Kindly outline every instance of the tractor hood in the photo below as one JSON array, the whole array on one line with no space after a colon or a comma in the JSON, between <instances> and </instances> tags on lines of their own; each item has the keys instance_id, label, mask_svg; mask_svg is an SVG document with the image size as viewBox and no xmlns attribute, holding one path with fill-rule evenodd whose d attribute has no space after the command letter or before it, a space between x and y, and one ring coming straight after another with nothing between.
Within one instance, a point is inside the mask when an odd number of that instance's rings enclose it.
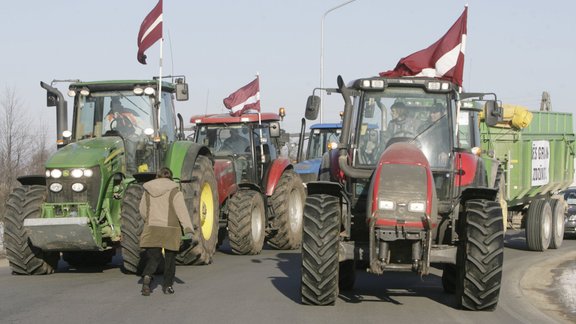
<instances>
[{"instance_id":1,"label":"tractor hood","mask_svg":"<svg viewBox=\"0 0 576 324\"><path fill-rule=\"evenodd\" d=\"M104 137L87 139L66 145L54 154L46 163L46 168L63 168L82 167L86 168L104 164L111 160L124 154L124 148L123 141L120 137L114 136Z\"/></svg>"}]
</instances>

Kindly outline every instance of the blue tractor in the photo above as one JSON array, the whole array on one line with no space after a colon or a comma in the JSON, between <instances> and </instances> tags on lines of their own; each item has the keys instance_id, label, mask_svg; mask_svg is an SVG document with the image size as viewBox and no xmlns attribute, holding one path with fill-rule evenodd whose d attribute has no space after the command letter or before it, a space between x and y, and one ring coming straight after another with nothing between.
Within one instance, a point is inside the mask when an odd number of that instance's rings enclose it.
<instances>
[{"instance_id":1,"label":"blue tractor","mask_svg":"<svg viewBox=\"0 0 576 324\"><path fill-rule=\"evenodd\" d=\"M303 182L315 181L320 179L321 169L321 165L329 165L326 163L322 163L324 159L329 159L329 150L336 148L340 138L342 123L324 123L311 125L306 149L304 153L305 129L305 122L303 121L299 140L298 155L297 159L298 163L294 165L294 169L300 176Z\"/></svg>"}]
</instances>

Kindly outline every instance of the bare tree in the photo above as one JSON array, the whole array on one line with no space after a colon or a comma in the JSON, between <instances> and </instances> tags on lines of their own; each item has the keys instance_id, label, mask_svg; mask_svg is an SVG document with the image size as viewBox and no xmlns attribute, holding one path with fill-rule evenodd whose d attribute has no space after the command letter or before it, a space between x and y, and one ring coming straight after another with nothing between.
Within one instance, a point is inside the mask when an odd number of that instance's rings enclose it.
<instances>
[{"instance_id":1,"label":"bare tree","mask_svg":"<svg viewBox=\"0 0 576 324\"><path fill-rule=\"evenodd\" d=\"M0 220L3 220L4 208L4 203L8 197L9 193L18 185L16 178L21 175L33 173L42 174L43 165L49 153L46 146L46 142L47 132L45 127L40 128L40 132L35 133L30 119L16 93L13 89L6 87L0 95L0 173L3 177L0 177Z\"/></svg>"}]
</instances>

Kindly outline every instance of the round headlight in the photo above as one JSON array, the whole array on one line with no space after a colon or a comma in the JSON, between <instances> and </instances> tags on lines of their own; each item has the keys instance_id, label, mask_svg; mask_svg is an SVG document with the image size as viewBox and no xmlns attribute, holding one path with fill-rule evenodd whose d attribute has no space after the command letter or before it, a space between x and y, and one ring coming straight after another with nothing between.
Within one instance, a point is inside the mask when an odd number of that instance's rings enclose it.
<instances>
[{"instance_id":1,"label":"round headlight","mask_svg":"<svg viewBox=\"0 0 576 324\"><path fill-rule=\"evenodd\" d=\"M62 175L62 171L58 169L55 169L51 170L51 177L57 179L61 177Z\"/></svg>"},{"instance_id":2,"label":"round headlight","mask_svg":"<svg viewBox=\"0 0 576 324\"><path fill-rule=\"evenodd\" d=\"M55 192L56 192L56 193L61 191L63 187L62 184L58 183L51 183L49 187L50 191Z\"/></svg>"},{"instance_id":3,"label":"round headlight","mask_svg":"<svg viewBox=\"0 0 576 324\"><path fill-rule=\"evenodd\" d=\"M71 176L74 178L78 178L82 177L83 173L83 170L81 169L74 169L72 170L71 171Z\"/></svg>"},{"instance_id":4,"label":"round headlight","mask_svg":"<svg viewBox=\"0 0 576 324\"><path fill-rule=\"evenodd\" d=\"M90 169L85 169L83 172L84 176L87 177L91 177L93 175L93 171Z\"/></svg>"},{"instance_id":5,"label":"round headlight","mask_svg":"<svg viewBox=\"0 0 576 324\"><path fill-rule=\"evenodd\" d=\"M144 93L147 95L153 95L155 93L155 89L152 87L147 87L144 89Z\"/></svg>"},{"instance_id":6,"label":"round headlight","mask_svg":"<svg viewBox=\"0 0 576 324\"><path fill-rule=\"evenodd\" d=\"M66 138L70 138L72 136L72 132L68 130L66 130L62 132L63 137Z\"/></svg>"},{"instance_id":7,"label":"round headlight","mask_svg":"<svg viewBox=\"0 0 576 324\"><path fill-rule=\"evenodd\" d=\"M134 94L137 95L142 95L144 93L144 89L143 89L140 87L135 87L133 90Z\"/></svg>"},{"instance_id":8,"label":"round headlight","mask_svg":"<svg viewBox=\"0 0 576 324\"><path fill-rule=\"evenodd\" d=\"M150 136L154 134L154 129L150 128L145 128L144 130L144 134L148 136Z\"/></svg>"},{"instance_id":9,"label":"round headlight","mask_svg":"<svg viewBox=\"0 0 576 324\"><path fill-rule=\"evenodd\" d=\"M50 176L50 170L46 170L45 174L46 178L49 178Z\"/></svg>"},{"instance_id":10,"label":"round headlight","mask_svg":"<svg viewBox=\"0 0 576 324\"><path fill-rule=\"evenodd\" d=\"M85 188L84 184L80 183L73 183L71 187L74 192L82 192Z\"/></svg>"}]
</instances>

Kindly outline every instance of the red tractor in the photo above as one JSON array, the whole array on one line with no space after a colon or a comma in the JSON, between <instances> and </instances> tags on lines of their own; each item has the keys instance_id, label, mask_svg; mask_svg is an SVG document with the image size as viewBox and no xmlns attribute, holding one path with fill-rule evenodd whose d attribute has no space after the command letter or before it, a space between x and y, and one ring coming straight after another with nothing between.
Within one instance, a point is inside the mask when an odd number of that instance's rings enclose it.
<instances>
[{"instance_id":1,"label":"red tractor","mask_svg":"<svg viewBox=\"0 0 576 324\"><path fill-rule=\"evenodd\" d=\"M294 171L289 159L280 157L281 137L280 121L283 109L280 114L272 113L245 114L237 117L227 115L209 115L192 117L191 122L195 124L195 143L203 143L211 149L215 160L214 169L217 178L219 201L221 208L220 229L227 228L230 247L235 254L257 254L261 252L265 239L270 246L279 249L295 249L300 247L305 190L300 178Z\"/></svg>"},{"instance_id":2,"label":"red tractor","mask_svg":"<svg viewBox=\"0 0 576 324\"><path fill-rule=\"evenodd\" d=\"M363 264L369 273L383 275L389 271L412 271L422 275L428 275L432 266L443 270L442 281L445 292L456 293L458 306L470 310L495 310L498 301L502 274L504 245L502 211L497 199L498 189L496 177L487 175L485 163L479 156L478 147L464 147L460 144L459 125L459 109L466 94L459 93L457 86L449 82L431 78L366 78L353 81L347 87L338 76L338 88L328 90L341 93L345 103L341 137L338 149L332 151L329 159L332 182L307 182L308 195L304 210L302 253L301 298L305 305L333 305L340 289L353 289L356 268ZM495 122L502 112L496 100L485 100L487 121ZM320 98L314 95L308 99L306 119L316 119ZM466 122L466 142L478 137L478 123Z\"/></svg>"}]
</instances>

